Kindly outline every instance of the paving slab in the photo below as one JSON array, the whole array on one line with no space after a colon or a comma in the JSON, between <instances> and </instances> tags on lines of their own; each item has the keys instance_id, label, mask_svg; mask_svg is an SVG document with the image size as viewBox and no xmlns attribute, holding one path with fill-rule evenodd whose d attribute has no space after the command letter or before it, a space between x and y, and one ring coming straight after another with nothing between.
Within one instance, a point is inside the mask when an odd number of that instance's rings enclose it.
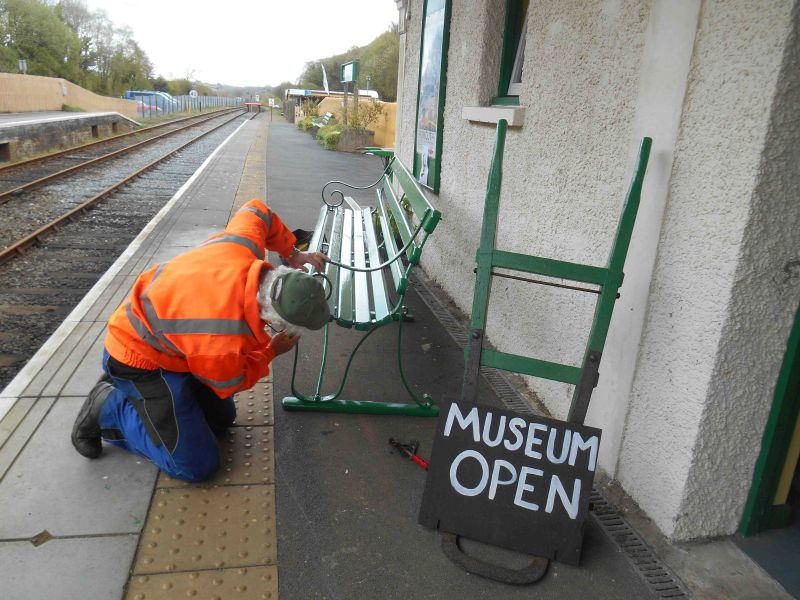
<instances>
[{"instance_id":1,"label":"paving slab","mask_svg":"<svg viewBox=\"0 0 800 600\"><path fill-rule=\"evenodd\" d=\"M82 361L77 364L68 380L60 392L60 396L77 396L85 398L103 374L101 360L104 348L105 324L101 322L93 322L84 339L82 345L76 348L75 355L85 349Z\"/></svg>"},{"instance_id":2,"label":"paving slab","mask_svg":"<svg viewBox=\"0 0 800 600\"><path fill-rule=\"evenodd\" d=\"M113 277L112 282L103 290L97 300L84 315L83 321L88 322L100 322L105 324L113 312L122 302L127 296L135 280L135 276L118 274Z\"/></svg>"},{"instance_id":3,"label":"paving slab","mask_svg":"<svg viewBox=\"0 0 800 600\"><path fill-rule=\"evenodd\" d=\"M49 361L40 374L40 378L45 379L47 383L39 394L46 395L86 396L101 375L101 366L94 361L87 360L87 355L97 356L91 350L96 350L98 343L102 345L102 339L104 332L104 324L99 322L79 322L69 340L78 340L65 357Z\"/></svg>"},{"instance_id":4,"label":"paving slab","mask_svg":"<svg viewBox=\"0 0 800 600\"><path fill-rule=\"evenodd\" d=\"M4 477L15 461L21 451L25 447L54 402L55 398L20 398L16 404L12 407L12 411L17 411L18 407L22 407L22 414L18 413L14 414L9 413L10 419L8 430L8 436L0 448L0 481ZM6 424L6 418L2 422Z\"/></svg>"},{"instance_id":5,"label":"paving slab","mask_svg":"<svg viewBox=\"0 0 800 600\"><path fill-rule=\"evenodd\" d=\"M0 539L28 539L44 531L58 537L69 536L138 533L142 526L158 470L141 458L113 447L106 447L100 459L90 461L76 453L70 442L71 426L84 398L61 398L56 401L3 478L0 487L0 505L4 508L0 523Z\"/></svg>"},{"instance_id":6,"label":"paving slab","mask_svg":"<svg viewBox=\"0 0 800 600\"><path fill-rule=\"evenodd\" d=\"M37 398L21 398L16 400L15 404L9 411L5 418L0 421L0 448L2 448L15 431L28 413L35 402Z\"/></svg>"},{"instance_id":7,"label":"paving slab","mask_svg":"<svg viewBox=\"0 0 800 600\"><path fill-rule=\"evenodd\" d=\"M127 566L131 564L136 547L137 537L132 535L120 535L86 538L54 539L36 547L30 541L0 542L0 596L5 600L31 600L36 599L59 600L116 600L120 598L127 576Z\"/></svg>"},{"instance_id":8,"label":"paving slab","mask_svg":"<svg viewBox=\"0 0 800 600\"><path fill-rule=\"evenodd\" d=\"M140 575L133 577L129 585L127 597L136 600L170 600L181 598L204 597L200 595L206 592L211 600L256 599L270 600L278 598L277 581L277 567L269 566L247 567L149 575Z\"/></svg>"},{"instance_id":9,"label":"paving slab","mask_svg":"<svg viewBox=\"0 0 800 600\"><path fill-rule=\"evenodd\" d=\"M121 598L157 480L158 470L146 460L106 444L99 460L88 460L74 452L69 433L80 405L100 374L106 319L126 296L138 272L165 257L171 257L216 232L229 220L246 154L260 126L250 122L194 176L135 240L34 359L21 378L3 391L0 419L0 502L3 507L0 530L0 596L5 600L9 593L21 598ZM266 390L257 397L252 395L245 400L234 446L241 455L226 463L231 470L221 472L237 491L244 491L250 478L273 496L273 469L263 456L271 458L272 436L266 430L273 411L264 405ZM17 587L7 587L8 566L23 561L28 567ZM267 587L276 585L277 575L273 568L257 571L257 581L269 581ZM93 568L104 571L82 588L79 580L91 578ZM233 565L252 564L241 557L227 561ZM247 455L252 449L260 454L251 464ZM50 540L36 548L30 540ZM203 198L202 208L192 204L196 198ZM55 593L50 587L62 585ZM239 529L249 522L235 524Z\"/></svg>"}]
</instances>

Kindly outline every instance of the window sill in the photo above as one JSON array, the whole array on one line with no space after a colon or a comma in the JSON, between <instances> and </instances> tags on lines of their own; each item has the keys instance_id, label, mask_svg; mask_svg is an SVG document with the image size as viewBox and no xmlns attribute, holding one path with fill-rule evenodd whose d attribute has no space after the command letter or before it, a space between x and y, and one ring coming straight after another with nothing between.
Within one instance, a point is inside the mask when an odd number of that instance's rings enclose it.
<instances>
[{"instance_id":1,"label":"window sill","mask_svg":"<svg viewBox=\"0 0 800 600\"><path fill-rule=\"evenodd\" d=\"M496 105L492 106L462 107L462 118L473 122L490 123L496 124L502 119L506 120L509 127L520 127L524 124L525 107L504 105Z\"/></svg>"}]
</instances>

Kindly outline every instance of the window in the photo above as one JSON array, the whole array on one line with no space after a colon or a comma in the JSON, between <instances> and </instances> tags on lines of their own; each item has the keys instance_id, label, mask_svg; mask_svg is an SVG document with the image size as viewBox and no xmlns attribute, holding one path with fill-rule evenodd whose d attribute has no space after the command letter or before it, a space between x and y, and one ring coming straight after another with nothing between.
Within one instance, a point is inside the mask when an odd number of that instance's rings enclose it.
<instances>
[{"instance_id":1,"label":"window","mask_svg":"<svg viewBox=\"0 0 800 600\"><path fill-rule=\"evenodd\" d=\"M521 92L527 29L527 16L529 4L529 0L507 0L503 50L498 95L492 103L499 104L519 104L518 96Z\"/></svg>"}]
</instances>

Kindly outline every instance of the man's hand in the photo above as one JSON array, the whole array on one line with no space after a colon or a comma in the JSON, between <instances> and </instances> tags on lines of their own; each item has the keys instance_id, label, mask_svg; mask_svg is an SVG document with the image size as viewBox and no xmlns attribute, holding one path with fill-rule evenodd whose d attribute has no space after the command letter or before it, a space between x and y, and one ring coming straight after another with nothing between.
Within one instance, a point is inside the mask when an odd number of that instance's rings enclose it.
<instances>
[{"instance_id":1,"label":"man's hand","mask_svg":"<svg viewBox=\"0 0 800 600\"><path fill-rule=\"evenodd\" d=\"M324 263L330 260L325 254L318 252L295 251L289 256L285 258L285 261L288 266L295 269L306 270L304 265L307 263L312 265L317 272L322 272Z\"/></svg>"},{"instance_id":2,"label":"man's hand","mask_svg":"<svg viewBox=\"0 0 800 600\"><path fill-rule=\"evenodd\" d=\"M300 336L290 336L283 332L281 332L272 337L269 346L274 352L276 356L283 354L291 350L296 345L300 338Z\"/></svg>"}]
</instances>

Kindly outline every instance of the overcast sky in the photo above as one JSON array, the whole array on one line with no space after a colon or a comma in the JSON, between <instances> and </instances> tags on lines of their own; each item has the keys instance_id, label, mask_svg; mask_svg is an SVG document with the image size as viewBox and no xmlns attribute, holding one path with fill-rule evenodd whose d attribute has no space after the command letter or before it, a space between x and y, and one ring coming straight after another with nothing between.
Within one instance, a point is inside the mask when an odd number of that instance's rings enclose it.
<instances>
[{"instance_id":1,"label":"overcast sky","mask_svg":"<svg viewBox=\"0 0 800 600\"><path fill-rule=\"evenodd\" d=\"M169 79L186 77L212 84L219 83L241 86L276 85L285 81L296 82L307 62L342 53L352 46L364 46L399 19L395 0L271 0L210 2L162 0L84 0L90 10L104 9L116 27L127 25L132 29L134 38L153 62L155 74Z\"/></svg>"}]
</instances>

